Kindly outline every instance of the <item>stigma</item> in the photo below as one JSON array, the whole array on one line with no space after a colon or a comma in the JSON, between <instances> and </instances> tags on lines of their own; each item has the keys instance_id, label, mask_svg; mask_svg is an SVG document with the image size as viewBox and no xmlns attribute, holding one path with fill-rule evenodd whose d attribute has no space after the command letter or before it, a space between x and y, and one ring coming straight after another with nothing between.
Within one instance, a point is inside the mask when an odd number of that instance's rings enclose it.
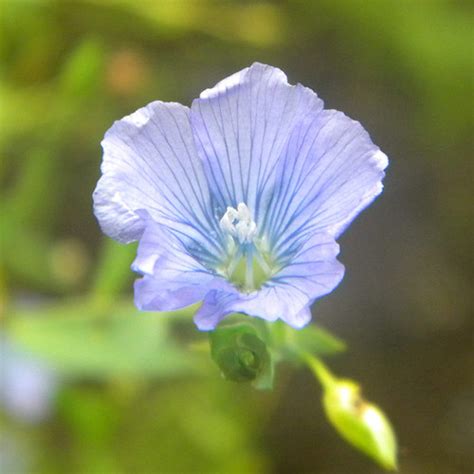
<instances>
[{"instance_id":1,"label":"stigma","mask_svg":"<svg viewBox=\"0 0 474 474\"><path fill-rule=\"evenodd\" d=\"M246 203L239 203L236 209L229 206L219 222L220 227L226 239L225 244L226 249L222 257L222 262L215 270L237 288L244 293L250 293L259 289L278 269L272 260L268 251L265 237L258 235L258 228Z\"/></svg>"},{"instance_id":2,"label":"stigma","mask_svg":"<svg viewBox=\"0 0 474 474\"><path fill-rule=\"evenodd\" d=\"M257 234L257 226L255 222L252 218L250 210L245 203L239 203L236 209L232 207L228 207L225 213L219 222L221 230L233 237L241 244L249 244L253 242Z\"/></svg>"}]
</instances>

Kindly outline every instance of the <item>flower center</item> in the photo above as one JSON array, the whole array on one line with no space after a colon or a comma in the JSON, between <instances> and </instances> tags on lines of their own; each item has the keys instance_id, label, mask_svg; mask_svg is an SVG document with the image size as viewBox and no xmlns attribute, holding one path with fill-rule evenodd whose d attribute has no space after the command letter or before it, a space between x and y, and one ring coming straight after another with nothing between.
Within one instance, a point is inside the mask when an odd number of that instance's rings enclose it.
<instances>
[{"instance_id":1,"label":"flower center","mask_svg":"<svg viewBox=\"0 0 474 474\"><path fill-rule=\"evenodd\" d=\"M222 230L238 240L240 244L251 243L256 235L257 231L256 223L252 220L250 211L245 203L239 203L236 210L235 208L229 207L220 221L220 226Z\"/></svg>"},{"instance_id":2,"label":"flower center","mask_svg":"<svg viewBox=\"0 0 474 474\"><path fill-rule=\"evenodd\" d=\"M217 271L236 286L239 290L249 293L258 289L273 275L278 271L278 267L271 257L265 238L258 236L258 229L249 209L245 203L239 203L236 209L230 206L220 220L220 227L226 237L226 253Z\"/></svg>"}]
</instances>

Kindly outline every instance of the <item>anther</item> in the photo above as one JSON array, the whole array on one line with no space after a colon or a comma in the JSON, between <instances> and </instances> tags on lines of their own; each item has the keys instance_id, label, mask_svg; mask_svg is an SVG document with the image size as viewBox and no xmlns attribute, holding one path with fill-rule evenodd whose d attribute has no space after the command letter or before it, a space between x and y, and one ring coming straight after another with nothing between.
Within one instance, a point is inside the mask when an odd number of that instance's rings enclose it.
<instances>
[{"instance_id":1,"label":"anther","mask_svg":"<svg viewBox=\"0 0 474 474\"><path fill-rule=\"evenodd\" d=\"M236 209L232 207L228 207L227 210L220 221L220 227L225 232L236 238L240 244L248 243L252 243L257 233L257 228L256 224L252 219L250 211L245 203L239 203Z\"/></svg>"}]
</instances>

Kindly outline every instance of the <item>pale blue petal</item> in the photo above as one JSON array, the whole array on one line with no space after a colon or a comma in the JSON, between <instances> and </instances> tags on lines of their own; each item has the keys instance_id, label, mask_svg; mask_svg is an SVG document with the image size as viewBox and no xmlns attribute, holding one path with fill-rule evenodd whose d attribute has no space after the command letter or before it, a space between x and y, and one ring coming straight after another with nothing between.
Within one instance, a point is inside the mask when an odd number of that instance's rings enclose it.
<instances>
[{"instance_id":1,"label":"pale blue petal","mask_svg":"<svg viewBox=\"0 0 474 474\"><path fill-rule=\"evenodd\" d=\"M104 152L102 166L102 176L94 193L94 211L104 232L123 243L139 239L144 229L144 222L137 211L145 209L155 221L163 223L194 240L201 243L205 242L211 246L216 244L210 242L210 236L216 228L215 219L211 214L209 193L201 162L196 154L189 119L189 109L179 104L171 103L154 102L117 122L116 122L106 134L102 144Z\"/></svg>"},{"instance_id":2,"label":"pale blue petal","mask_svg":"<svg viewBox=\"0 0 474 474\"><path fill-rule=\"evenodd\" d=\"M340 282L344 273L344 266L336 260L339 250L339 246L329 234L316 234L304 244L288 264L258 291L248 294L223 290L217 291L207 298L194 319L200 330L212 330L219 321L227 314L234 312L240 312L270 321L281 319L295 328L300 328L309 322L311 318L309 307L314 300L331 292Z\"/></svg>"},{"instance_id":3,"label":"pale blue petal","mask_svg":"<svg viewBox=\"0 0 474 474\"><path fill-rule=\"evenodd\" d=\"M296 124L308 114L315 113L322 108L322 102L313 91L300 85L290 86L284 73L278 68L256 63L251 66L219 82L214 88L206 90L193 103L191 109L191 121L197 149L204 165L211 189L218 205L218 212L223 213L228 205L234 207L241 202L246 203L253 213L257 223L265 205L265 200L273 185L275 166Z\"/></svg>"},{"instance_id":4,"label":"pale blue petal","mask_svg":"<svg viewBox=\"0 0 474 474\"><path fill-rule=\"evenodd\" d=\"M190 285L186 282L168 281L153 278L152 276L147 275L142 278L137 280L134 285L134 301L137 308L143 311L171 311L183 308L203 300L208 291L207 287L200 285Z\"/></svg>"},{"instance_id":5,"label":"pale blue petal","mask_svg":"<svg viewBox=\"0 0 474 474\"><path fill-rule=\"evenodd\" d=\"M206 296L201 307L196 313L194 317L194 321L199 330L204 331L209 331L214 330L220 321L229 313L233 312L232 305L238 298L238 292L230 290L229 292L212 290Z\"/></svg>"},{"instance_id":6,"label":"pale blue petal","mask_svg":"<svg viewBox=\"0 0 474 474\"><path fill-rule=\"evenodd\" d=\"M277 251L283 251L294 239L317 232L328 232L337 238L361 210L365 208L382 190L383 171L388 163L387 158L371 140L368 134L359 123L336 111L325 110L306 118L293 132L284 151L284 156L279 164L279 180L274 190L264 225L271 237L272 242L277 245Z\"/></svg>"},{"instance_id":7,"label":"pale blue petal","mask_svg":"<svg viewBox=\"0 0 474 474\"><path fill-rule=\"evenodd\" d=\"M185 246L173 232L161 224L157 224L149 217L143 235L140 240L136 258L132 265L133 270L145 276L135 283L135 303L140 310L165 311L184 307L202 300L211 287L228 284L213 274L189 253Z\"/></svg>"},{"instance_id":8,"label":"pale blue petal","mask_svg":"<svg viewBox=\"0 0 474 474\"><path fill-rule=\"evenodd\" d=\"M288 319L282 316L282 320L284 321L296 329L300 329L307 325L311 321L312 317L310 306L306 306L297 313L293 315Z\"/></svg>"},{"instance_id":9,"label":"pale blue petal","mask_svg":"<svg viewBox=\"0 0 474 474\"><path fill-rule=\"evenodd\" d=\"M331 292L341 282L344 272L344 267L336 258L339 252L339 246L329 234L316 234L309 239L291 259L285 267L278 273L257 293L255 298L242 298L232 306L234 310L261 317L268 320L281 319L297 329L309 320L307 313L301 312L315 300Z\"/></svg>"}]
</instances>

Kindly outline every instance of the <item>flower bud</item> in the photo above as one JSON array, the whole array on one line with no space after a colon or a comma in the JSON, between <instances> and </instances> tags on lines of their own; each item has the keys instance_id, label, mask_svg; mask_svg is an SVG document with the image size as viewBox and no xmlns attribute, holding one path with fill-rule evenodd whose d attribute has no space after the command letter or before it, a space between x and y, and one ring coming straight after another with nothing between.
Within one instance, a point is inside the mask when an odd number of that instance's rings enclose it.
<instances>
[{"instance_id":1,"label":"flower bud","mask_svg":"<svg viewBox=\"0 0 474 474\"><path fill-rule=\"evenodd\" d=\"M384 468L388 470L396 470L397 443L392 427L383 412L376 406L364 400L360 393L360 388L354 381L339 379L335 379L332 383L326 385L324 389L323 403L327 417L343 438L376 461Z\"/></svg>"},{"instance_id":2,"label":"flower bud","mask_svg":"<svg viewBox=\"0 0 474 474\"><path fill-rule=\"evenodd\" d=\"M256 330L252 325L244 323L231 324L233 325L221 326L210 333L211 356L220 369L226 379L237 382L245 382L256 381L268 375L271 368L271 359L265 343L259 338Z\"/></svg>"}]
</instances>

